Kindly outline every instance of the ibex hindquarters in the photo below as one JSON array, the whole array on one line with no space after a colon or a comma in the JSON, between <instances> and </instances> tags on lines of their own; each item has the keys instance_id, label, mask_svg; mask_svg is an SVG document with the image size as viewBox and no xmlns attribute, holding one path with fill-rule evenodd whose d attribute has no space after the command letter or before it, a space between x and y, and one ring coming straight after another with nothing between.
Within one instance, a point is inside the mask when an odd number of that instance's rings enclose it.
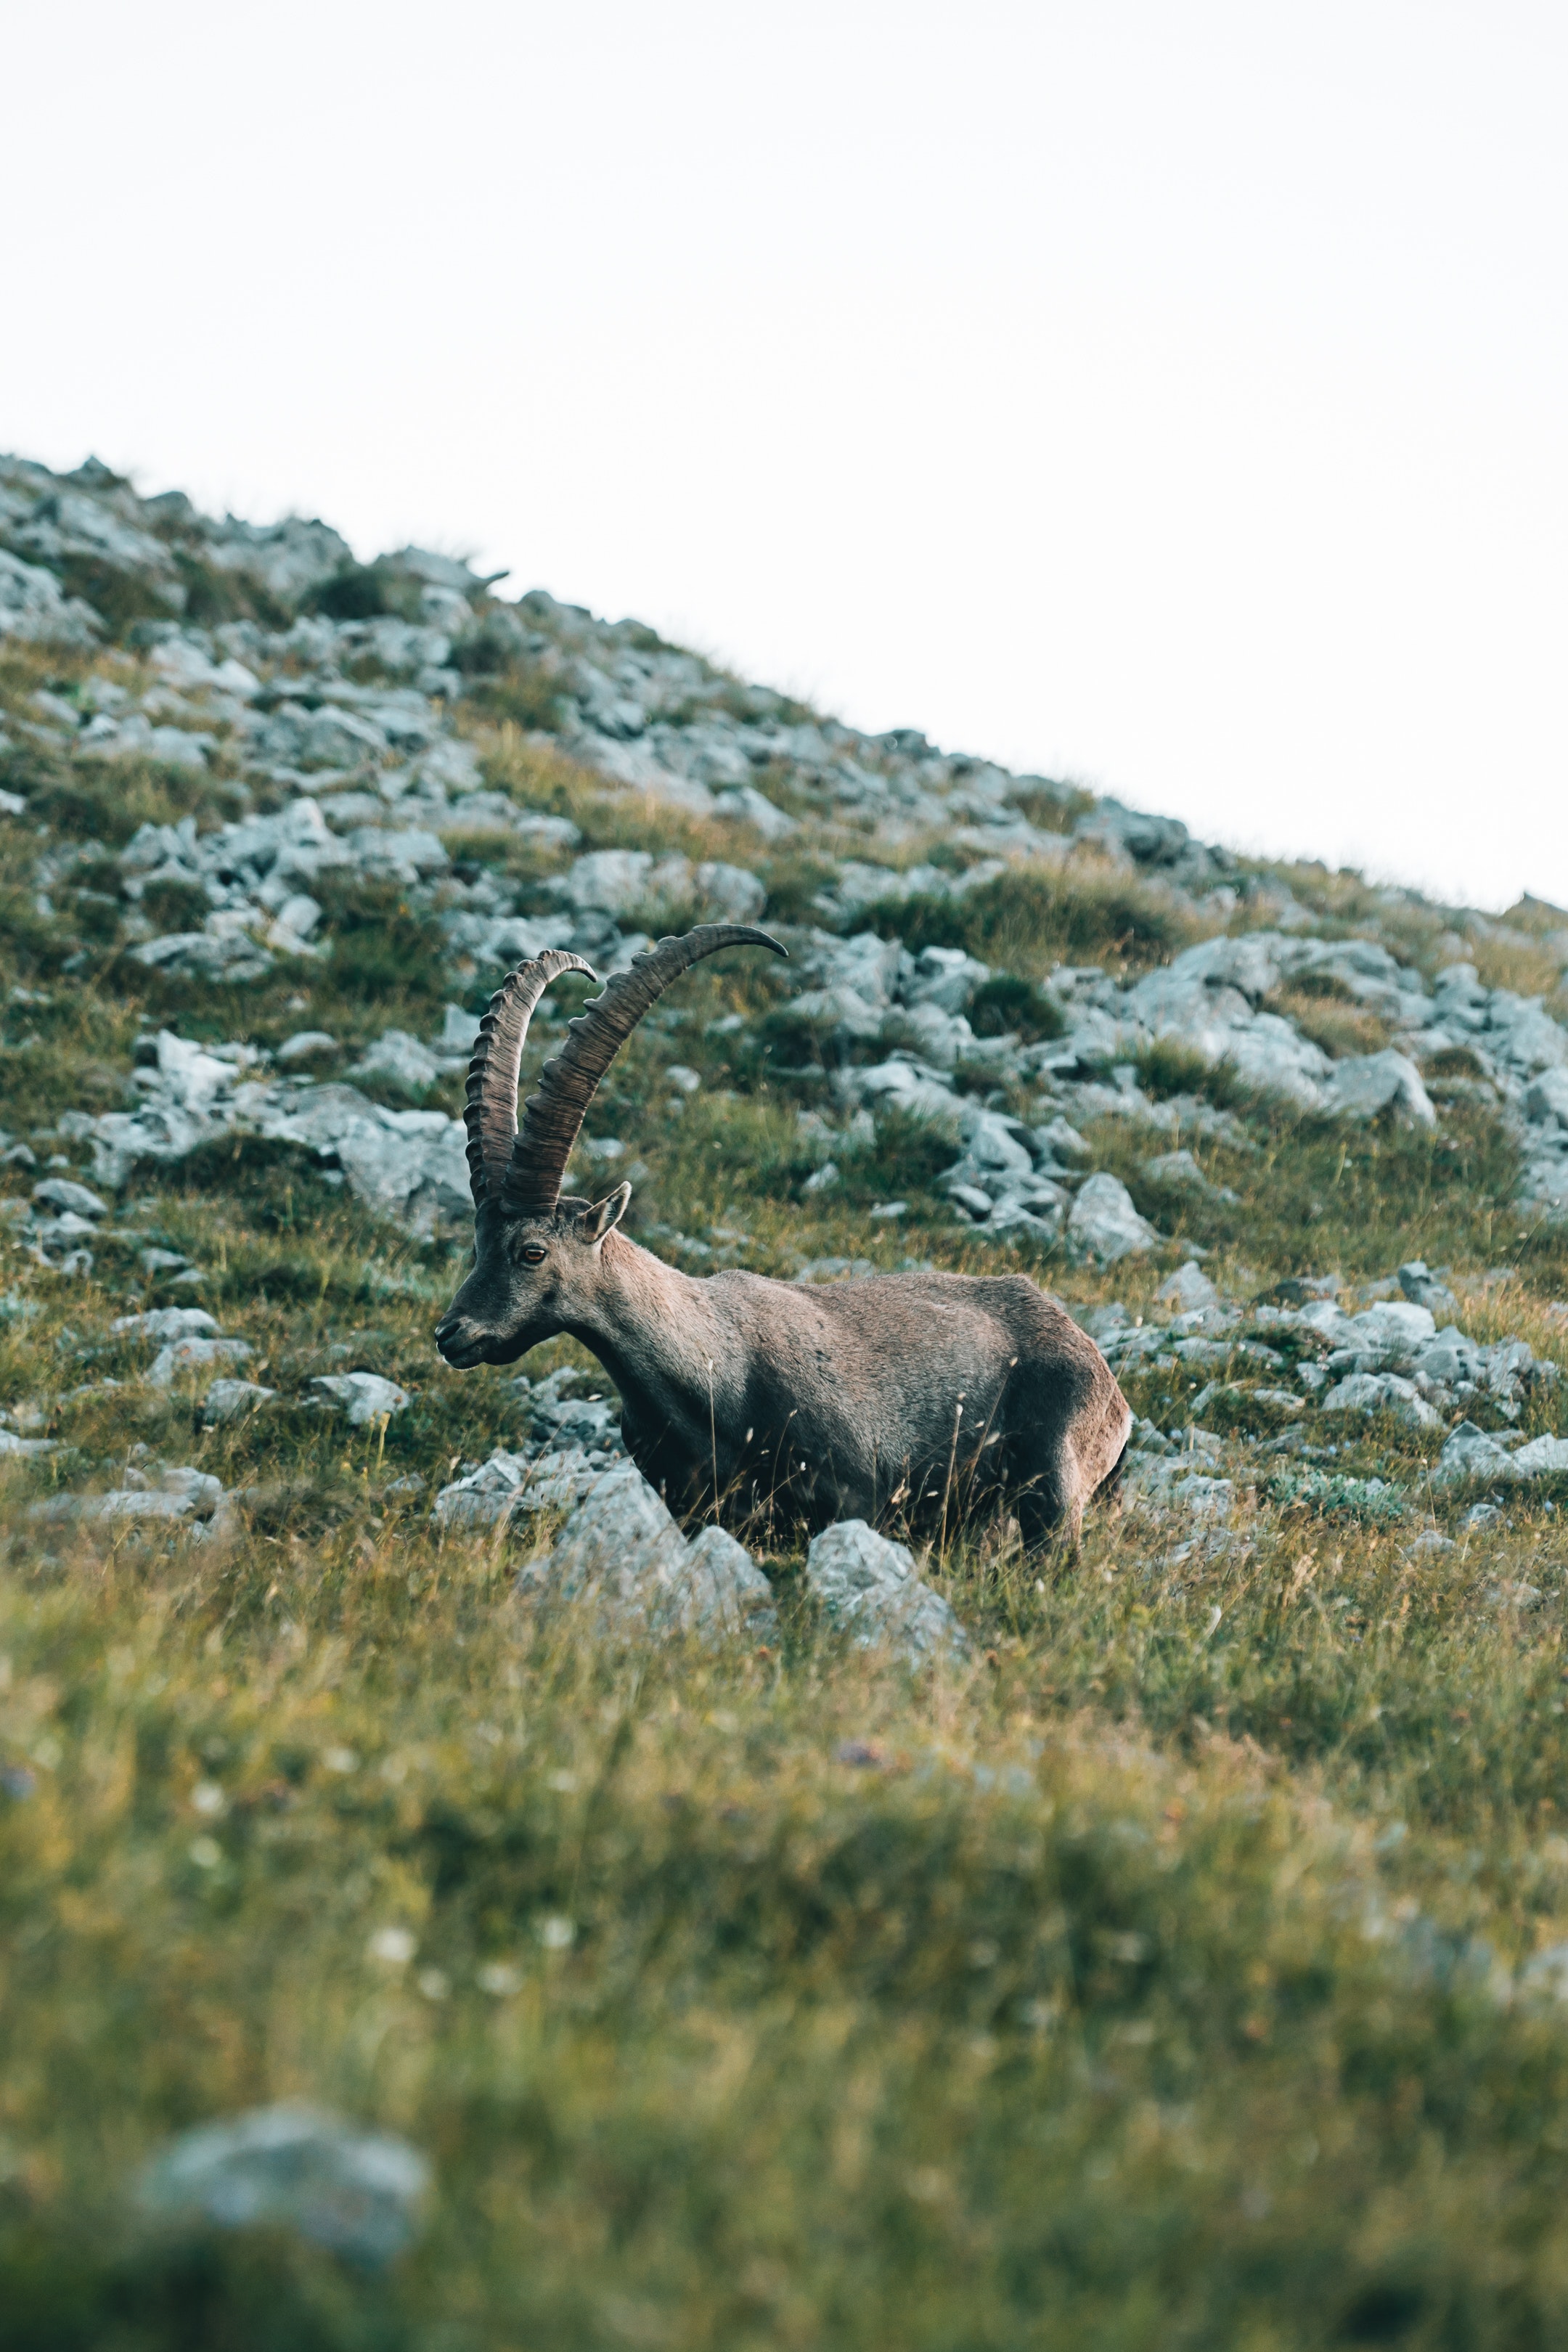
<instances>
[{"instance_id":1,"label":"ibex hindquarters","mask_svg":"<svg viewBox=\"0 0 1568 2352\"><path fill-rule=\"evenodd\" d=\"M1103 1356L1066 1314L1025 1278L895 1274L815 1288L732 1271L693 1280L653 1257L617 1231L631 1194L627 1184L597 1203L562 1196L565 1165L597 1085L639 1020L676 978L713 951L743 945L784 950L747 927L709 926L647 950L571 1023L563 1053L545 1066L519 1129L516 1089L531 1016L550 982L588 966L562 950L522 963L490 1002L470 1066L466 1116L476 1213L475 1264L435 1334L447 1361L460 1367L511 1363L556 1333L571 1333L598 1357L622 1393L624 1435L639 1467L678 1504L746 1512L779 1505L813 1525L846 1517L918 1524L1012 1496L1031 1546L1060 1529L1077 1542L1085 1504L1117 1471L1132 1420Z\"/></svg>"}]
</instances>

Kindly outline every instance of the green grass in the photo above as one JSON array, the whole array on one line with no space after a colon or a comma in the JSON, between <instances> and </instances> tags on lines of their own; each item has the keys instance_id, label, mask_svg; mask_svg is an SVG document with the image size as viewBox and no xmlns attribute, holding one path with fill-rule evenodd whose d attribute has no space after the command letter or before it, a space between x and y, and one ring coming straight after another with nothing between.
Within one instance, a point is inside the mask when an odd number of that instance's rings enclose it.
<instances>
[{"instance_id":1,"label":"green grass","mask_svg":"<svg viewBox=\"0 0 1568 2352\"><path fill-rule=\"evenodd\" d=\"M614 2347L1310 2352L1343 2346L1546 2352L1568 2328L1568 2012L1515 1989L1520 1964L1568 1937L1568 1481L1469 1529L1470 1495L1426 1484L1442 1437L1357 1423L1327 1464L1253 1454L1223 1523L1097 1509L1080 1557L1025 1560L1005 1524L961 1528L924 1563L974 1636L971 1655L913 1677L845 1647L813 1616L797 1546L770 1557L783 1632L769 1648L631 1650L524 1609L511 1588L538 1531L439 1539L427 1518L433 1490L522 1430L505 1377L447 1369L428 1336L466 1265L460 1235L417 1243L373 1220L300 1149L231 1139L131 1181L82 1280L58 1276L0 1237L0 1406L37 1405L60 1452L0 1470L0 2340L21 2352L479 2352ZM1436 1138L1306 1119L1158 1046L1140 1073L1152 1093L1226 1100L1245 1140L1183 1135L1229 1202L1154 1189L1142 1163L1169 1142L1114 1119L1089 1128L1094 1164L1121 1174L1170 1244L1105 1276L959 1225L934 1189L952 1141L889 1113L826 1194L801 1191L828 1149L795 1115L837 1099L715 1020L781 1003L771 964L699 968L618 1060L587 1124L640 1158L631 1230L674 1229L769 1274L825 1255L1032 1272L1068 1297L1148 1310L1161 1276L1195 1244L1218 1279L1244 1289L1331 1267L1364 1279L1416 1255L1451 1267L1466 1330L1563 1358L1568 1244L1519 1213L1512 1145L1487 1112L1450 1105ZM162 1021L208 1041L329 1027L351 1051L393 1024L421 1030L484 978L454 974L429 917L392 890L321 890L331 955L231 992L145 973L70 896L110 887L100 854L37 906L27 826L4 824L0 1043L0 1124L89 1171L59 1114L123 1105L136 1037ZM420 2241L389 2275L358 2273L288 2239L154 2234L131 2196L139 2164L182 2126L296 2096L405 2134L431 2158L436 2184ZM884 919L1006 968L976 1026L1050 1025L1037 983L1058 955L1150 962L1195 934L1179 901L1086 859ZM608 793L513 727L479 734L492 782L579 822L589 843L733 856L743 836ZM139 1542L27 1517L53 1492L110 1486L147 1458L211 1470L239 1500L231 1534ZM194 1297L255 1351L245 1370L281 1393L250 1420L206 1429L198 1381L155 1392L117 1316ZM39 751L26 778L56 824L112 849L145 816L228 814L225 781L69 768ZM315 1374L357 1368L398 1380L411 1405L370 1433L302 1401ZM805 912L840 844L822 832L764 865L780 904ZM1167 1427L1186 1422L1211 1370L1128 1375L1134 1408ZM1281 1421L1240 1365L1205 1423L1264 1438ZM205 1270L194 1295L141 1270L153 1243ZM24 656L0 672L7 694L80 677ZM1363 920L1349 881L1322 877L1331 919ZM678 1111L662 1074L679 1060L704 1084ZM1536 1391L1521 1426L1561 1426L1559 1394ZM388 1926L415 1939L405 1966L374 1957ZM40 1171L9 1166L0 1197L24 1198ZM527 1368L586 1360L563 1340Z\"/></svg>"}]
</instances>

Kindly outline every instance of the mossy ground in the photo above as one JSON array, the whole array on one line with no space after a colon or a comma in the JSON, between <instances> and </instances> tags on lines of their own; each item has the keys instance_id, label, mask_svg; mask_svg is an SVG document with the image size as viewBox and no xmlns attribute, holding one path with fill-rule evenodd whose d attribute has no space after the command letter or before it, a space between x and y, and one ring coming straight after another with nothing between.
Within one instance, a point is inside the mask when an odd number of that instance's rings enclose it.
<instances>
[{"instance_id":1,"label":"mossy ground","mask_svg":"<svg viewBox=\"0 0 1568 2352\"><path fill-rule=\"evenodd\" d=\"M910 1679L837 1643L812 1617L795 1549L773 1557L784 1632L770 1652L625 1651L532 1623L510 1596L524 1538L436 1538L429 1493L520 1425L501 1374L448 1371L428 1340L464 1253L390 1232L289 1150L237 1143L129 1188L85 1282L7 1258L0 1402L36 1400L64 1452L4 1469L0 1591L0 2337L21 2352L152 2352L152 2347L872 2347L1288 2352L1349 2343L1544 2352L1568 2331L1568 2011L1507 1993L1517 1964L1568 1935L1568 1538L1551 1495L1467 1532L1462 1497L1430 1507L1455 1549L1418 1548L1433 1444L1373 1426L1340 1467L1401 1479L1412 1514L1383 1527L1270 1501L1263 1471L1224 1549L1138 1510L1094 1515L1081 1556L1026 1561L998 1528L951 1530L928 1564L976 1637L973 1658ZM633 1214L694 1272L725 1255L781 1274L814 1255L1026 1267L1075 1297L1148 1306L1160 1266L1093 1277L958 1229L929 1188L945 1156L893 1120L830 1194L801 1192L819 1157L795 1116L810 1091L714 1019L777 1002L770 971L702 969L634 1040L590 1122L645 1161ZM1147 1132L1108 1122L1089 1139L1166 1232L1248 1287L1315 1267L1370 1277L1416 1254L1455 1267L1466 1328L1563 1353L1563 1243L1520 1216L1510 1149L1484 1112L1456 1105L1435 1139L1347 1131L1242 1102L1248 1149L1189 1140L1229 1203L1151 1190ZM65 1108L110 1107L146 1026L263 1043L322 1025L352 1045L460 992L420 910L391 898L329 908L334 955L231 993L151 977L84 925L68 886L37 907L31 833L8 827L10 903L0 1122L36 1133ZM431 2156L437 2182L423 2239L390 2276L362 2276L289 2242L149 2237L129 2197L138 2163L180 2126L280 2097L305 2097L404 2133ZM195 1391L150 1392L113 1317L175 1298L140 1270L149 1243L184 1252L207 1271L196 1293L285 1401L242 1423L204 1429ZM1186 936L1156 892L1089 875L979 903L977 943L1032 975L1068 950L1148 961ZM136 1445L247 1490L237 1534L209 1545L121 1542L30 1523L26 1506L55 1487L113 1484ZM513 731L485 738L498 776L611 844L735 850L609 797ZM410 1409L370 1433L292 1402L316 1370L384 1371L414 1391ZM106 845L200 795L152 772L55 781L90 800ZM1198 1382L1145 1374L1138 1409L1177 1417ZM769 876L806 900L821 874L794 851ZM678 1113L660 1074L679 1060L705 1084ZM405 1962L375 1956L388 1927L413 1939Z\"/></svg>"}]
</instances>

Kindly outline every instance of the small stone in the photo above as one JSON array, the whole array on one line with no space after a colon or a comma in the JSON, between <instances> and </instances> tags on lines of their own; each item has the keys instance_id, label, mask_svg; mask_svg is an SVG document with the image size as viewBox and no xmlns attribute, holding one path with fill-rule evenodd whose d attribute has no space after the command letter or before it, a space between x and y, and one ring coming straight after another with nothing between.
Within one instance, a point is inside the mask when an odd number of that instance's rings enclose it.
<instances>
[{"instance_id":1,"label":"small stone","mask_svg":"<svg viewBox=\"0 0 1568 2352\"><path fill-rule=\"evenodd\" d=\"M886 1644L912 1666L921 1664L945 1643L960 1652L967 1647L967 1634L947 1602L916 1574L911 1551L876 1532L864 1519L838 1522L817 1534L807 1549L806 1583L834 1627L849 1633L857 1647L868 1650Z\"/></svg>"},{"instance_id":2,"label":"small stone","mask_svg":"<svg viewBox=\"0 0 1568 2352\"><path fill-rule=\"evenodd\" d=\"M61 1177L45 1179L34 1187L32 1196L35 1201L58 1211L90 1219L101 1218L108 1213L107 1205L99 1195L81 1183Z\"/></svg>"},{"instance_id":3,"label":"small stone","mask_svg":"<svg viewBox=\"0 0 1568 2352\"><path fill-rule=\"evenodd\" d=\"M1213 1282L1204 1274L1195 1260L1188 1260L1159 1286L1155 1294L1157 1302L1170 1305L1181 1312L1190 1312L1219 1303L1219 1293Z\"/></svg>"},{"instance_id":4,"label":"small stone","mask_svg":"<svg viewBox=\"0 0 1568 2352\"><path fill-rule=\"evenodd\" d=\"M249 1344L236 1339L195 1336L177 1339L159 1351L145 1374L148 1384L154 1387L170 1387L179 1373L205 1369L212 1365L244 1362L253 1352ZM169 1310L178 1312L200 1310Z\"/></svg>"},{"instance_id":5,"label":"small stone","mask_svg":"<svg viewBox=\"0 0 1568 2352\"><path fill-rule=\"evenodd\" d=\"M777 1633L771 1587L742 1546L722 1530L710 1527L689 1545L661 1498L629 1462L599 1475L558 1534L550 1550L524 1569L518 1579L518 1595L537 1604L585 1603L605 1630L623 1637L660 1638L685 1633L709 1643L741 1633L752 1640L769 1640Z\"/></svg>"},{"instance_id":6,"label":"small stone","mask_svg":"<svg viewBox=\"0 0 1568 2352\"><path fill-rule=\"evenodd\" d=\"M1511 1482L1519 1475L1513 1460L1495 1440L1467 1419L1451 1433L1430 1475L1433 1485L1451 1484L1483 1478Z\"/></svg>"},{"instance_id":7,"label":"small stone","mask_svg":"<svg viewBox=\"0 0 1568 2352\"><path fill-rule=\"evenodd\" d=\"M1321 1398L1322 1412L1386 1412L1409 1426L1424 1430L1443 1427L1443 1416L1425 1401L1413 1381L1393 1373L1349 1375Z\"/></svg>"},{"instance_id":8,"label":"small stone","mask_svg":"<svg viewBox=\"0 0 1568 2352\"><path fill-rule=\"evenodd\" d=\"M220 1379L213 1382L203 1400L202 1417L205 1422L214 1424L239 1419L277 1395L274 1390L243 1380Z\"/></svg>"},{"instance_id":9,"label":"small stone","mask_svg":"<svg viewBox=\"0 0 1568 2352\"><path fill-rule=\"evenodd\" d=\"M336 1055L340 1049L338 1042L330 1033L317 1030L297 1033L286 1039L278 1050L276 1058L279 1064L286 1066Z\"/></svg>"},{"instance_id":10,"label":"small stone","mask_svg":"<svg viewBox=\"0 0 1568 2352\"><path fill-rule=\"evenodd\" d=\"M404 1409L410 1402L408 1392L391 1381L362 1370L344 1374L315 1376L310 1385L323 1399L341 1404L351 1425L363 1426L383 1420Z\"/></svg>"},{"instance_id":11,"label":"small stone","mask_svg":"<svg viewBox=\"0 0 1568 2352\"><path fill-rule=\"evenodd\" d=\"M1087 1178L1078 1192L1067 1221L1068 1240L1077 1255L1106 1265L1156 1245L1161 1238L1155 1228L1139 1214L1124 1184L1108 1171L1100 1171Z\"/></svg>"},{"instance_id":12,"label":"small stone","mask_svg":"<svg viewBox=\"0 0 1568 2352\"><path fill-rule=\"evenodd\" d=\"M134 1336L165 1342L190 1338L220 1336L216 1320L204 1309L168 1307L119 1318L110 1324L111 1335L124 1337Z\"/></svg>"},{"instance_id":13,"label":"small stone","mask_svg":"<svg viewBox=\"0 0 1568 2352\"><path fill-rule=\"evenodd\" d=\"M302 2105L279 2104L184 2133L153 2158L140 2176L139 2200L147 2211L167 2221L203 2221L223 2228L287 2228L359 2263L377 2268L390 2262L413 2241L432 2175L426 2159L406 2142L390 2135L363 2131L334 2115Z\"/></svg>"}]
</instances>

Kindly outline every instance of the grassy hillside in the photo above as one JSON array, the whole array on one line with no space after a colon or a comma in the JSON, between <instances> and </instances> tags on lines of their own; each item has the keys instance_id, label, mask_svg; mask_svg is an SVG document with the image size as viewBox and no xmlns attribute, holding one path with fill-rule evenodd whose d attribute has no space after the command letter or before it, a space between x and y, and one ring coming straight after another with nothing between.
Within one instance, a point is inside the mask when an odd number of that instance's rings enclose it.
<instances>
[{"instance_id":1,"label":"grassy hillside","mask_svg":"<svg viewBox=\"0 0 1568 2352\"><path fill-rule=\"evenodd\" d=\"M1065 965L1126 985L1205 940L1260 932L1297 908L1314 939L1380 942L1421 987L1454 962L1560 1018L1564 917L1528 903L1500 925L1318 871L1263 871L1180 843L1165 864L1089 838L1086 798L1025 780L994 876L959 823L868 813L800 748L813 716L700 669L675 733L735 709L796 746L752 773L793 829L615 778L560 709L568 656L520 644L478 593L426 698L512 818L444 825L438 873L323 869L312 933L249 940L250 977L137 959L150 940L203 936L218 890L167 875L129 896L124 851L143 824L216 829L389 771L395 748L330 774L259 759L235 714L169 710L166 572L143 552L105 578L40 543L10 542L100 614L99 634L0 646L0 2339L18 2352L816 2346L1282 2352L1352 2344L1542 2352L1568 2331L1568 1475L1448 1483L1432 1475L1462 1420L1513 1447L1568 1429L1568 1226L1520 1188L1532 1135L1500 1064L1435 1046L1420 1058L1435 1124L1305 1105L1163 1034L1062 1080L1026 1058L1081 1034ZM683 1266L1025 1268L1101 1331L1168 1328L1165 1277L1194 1255L1224 1300L1300 1301L1300 1278L1338 1273L1352 1312L1425 1259L1474 1343L1526 1342L1528 1370L1415 1426L1390 1410L1335 1416L1280 1384L1310 1360L1293 1326L1284 1370L1131 1350L1121 1376L1144 1436L1124 1507L1092 1511L1082 1553L1026 1559L1006 1519L914 1530L923 1569L972 1633L973 1651L911 1673L824 1623L787 1526L751 1535L780 1603L776 1643L637 1644L528 1610L512 1585L561 1513L444 1536L429 1516L437 1490L528 1430L510 1373L450 1371L428 1337L468 1260L460 1218L384 1214L326 1153L239 1118L109 1182L98 1120L153 1099L158 1034L268 1061L291 1036L327 1032L339 1079L391 1029L429 1040L454 1003L474 1016L500 974L453 924L508 890L522 921L560 908L584 858L614 849L751 874L797 952L788 971L714 962L690 974L631 1041L588 1123L609 1181L635 1170L634 1231ZM1054 1229L963 1222L941 1181L960 1146L953 1124L889 1097L852 1133L856 1076L912 1019L862 1048L798 1002L815 929L981 960L952 1097L1026 1126L1069 1107L1087 1167L1121 1178L1155 1241L1106 1265ZM184 2126L295 2098L384 2127L425 2152L434 2182L415 2245L388 2269L355 2268L290 2233L174 2230L138 2206L139 2168ZM141 522L164 534L187 627L242 629L272 711L320 673L320 628L418 622L418 574L340 562L313 590L226 568L177 516ZM1306 976L1266 1002L1336 1068L1404 1036L1392 1005ZM124 1317L199 1306L248 1356L150 1378L153 1346ZM219 1481L222 1508L171 1522L69 1517L68 1498L149 1490L174 1468ZM352 1078L373 1105L457 1113L462 1076L404 1069ZM311 1382L350 1370L397 1381L408 1404L356 1427ZM209 739L94 756L94 703ZM80 1234L46 1225L33 1189L57 1176L101 1189ZM1202 1507L1153 1475L1177 1446L1226 1487ZM607 1391L593 1361L562 1340L521 1368ZM621 910L619 938L705 912L693 896ZM273 1394L226 1420L206 1400L225 1369ZM349 635L334 658L349 686L383 676ZM1193 1150L1203 1182L1149 1170L1173 1145ZM884 756L861 738L831 750L866 777ZM893 784L931 752L886 750Z\"/></svg>"}]
</instances>

